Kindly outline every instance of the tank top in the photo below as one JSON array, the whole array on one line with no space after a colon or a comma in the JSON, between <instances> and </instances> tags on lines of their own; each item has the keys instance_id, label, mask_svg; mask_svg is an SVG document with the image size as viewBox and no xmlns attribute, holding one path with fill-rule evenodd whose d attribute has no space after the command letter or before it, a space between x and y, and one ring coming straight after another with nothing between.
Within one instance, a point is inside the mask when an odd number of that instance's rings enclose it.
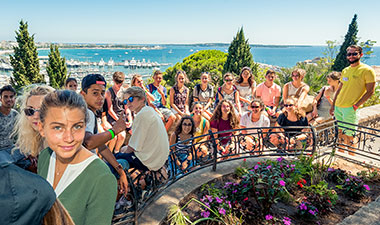
<instances>
[{"instance_id":1,"label":"tank top","mask_svg":"<svg viewBox=\"0 0 380 225\"><path fill-rule=\"evenodd\" d=\"M111 95L112 108L114 112L115 112L117 116L121 116L124 110L122 103L118 97L117 98L116 94L112 88L111 86L109 89L108 89ZM117 121L110 115L109 114L107 109L107 121L112 124L113 123Z\"/></svg>"},{"instance_id":2,"label":"tank top","mask_svg":"<svg viewBox=\"0 0 380 225\"><path fill-rule=\"evenodd\" d=\"M252 99L252 87L250 86L245 86L235 85L238 91L239 91L239 95L244 98L249 100L250 102ZM241 101L240 100L241 106L242 113L243 112L248 112L249 110L248 108L249 104L245 102Z\"/></svg>"},{"instance_id":3,"label":"tank top","mask_svg":"<svg viewBox=\"0 0 380 225\"><path fill-rule=\"evenodd\" d=\"M173 85L174 95L174 103L178 108L181 112L185 112L185 107L186 101L188 90L187 86L186 88L185 86L182 94L179 90L176 84L174 87Z\"/></svg>"},{"instance_id":4,"label":"tank top","mask_svg":"<svg viewBox=\"0 0 380 225\"><path fill-rule=\"evenodd\" d=\"M200 123L198 127L196 127L196 130L194 134L194 137L198 136L203 135L206 124L206 119L203 117L201 117L201 119ZM198 138L194 140L194 143L198 143L201 139L202 138Z\"/></svg>"},{"instance_id":5,"label":"tank top","mask_svg":"<svg viewBox=\"0 0 380 225\"><path fill-rule=\"evenodd\" d=\"M175 153L179 161L181 162L185 161L190 154L191 151L192 141L191 139L189 142L185 143L180 143L175 146ZM176 138L177 139L176 141L177 143L182 141L179 135L177 135Z\"/></svg>"}]
</instances>

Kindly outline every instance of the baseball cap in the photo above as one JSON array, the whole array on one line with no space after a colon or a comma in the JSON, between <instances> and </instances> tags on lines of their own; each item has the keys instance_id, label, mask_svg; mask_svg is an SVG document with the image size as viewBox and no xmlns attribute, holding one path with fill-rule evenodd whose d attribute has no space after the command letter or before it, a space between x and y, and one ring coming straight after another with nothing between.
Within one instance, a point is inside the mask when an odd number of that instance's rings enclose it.
<instances>
[{"instance_id":1,"label":"baseball cap","mask_svg":"<svg viewBox=\"0 0 380 225\"><path fill-rule=\"evenodd\" d=\"M81 85L81 89L83 90L88 89L91 85L96 84L100 84L105 86L105 88L107 84L106 81L102 75L98 74L87 74L82 80Z\"/></svg>"},{"instance_id":2,"label":"baseball cap","mask_svg":"<svg viewBox=\"0 0 380 225\"><path fill-rule=\"evenodd\" d=\"M56 200L56 196L54 190L46 180L39 176L23 169L15 165L4 162L0 162L0 188L1 192L0 199L0 212L1 224L17 224L40 225L43 218L50 209Z\"/></svg>"}]
</instances>

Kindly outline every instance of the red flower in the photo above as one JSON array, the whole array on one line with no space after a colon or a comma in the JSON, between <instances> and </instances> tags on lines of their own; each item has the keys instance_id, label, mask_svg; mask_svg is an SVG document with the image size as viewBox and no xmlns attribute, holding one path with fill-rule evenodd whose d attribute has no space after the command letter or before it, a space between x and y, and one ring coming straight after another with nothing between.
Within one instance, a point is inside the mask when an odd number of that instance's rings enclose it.
<instances>
[{"instance_id":1,"label":"red flower","mask_svg":"<svg viewBox=\"0 0 380 225\"><path fill-rule=\"evenodd\" d=\"M303 188L303 184L299 181L298 183L297 181L297 185L298 185L302 188Z\"/></svg>"},{"instance_id":2,"label":"red flower","mask_svg":"<svg viewBox=\"0 0 380 225\"><path fill-rule=\"evenodd\" d=\"M326 201L330 204L331 204L331 201L329 200Z\"/></svg>"},{"instance_id":3,"label":"red flower","mask_svg":"<svg viewBox=\"0 0 380 225\"><path fill-rule=\"evenodd\" d=\"M306 185L306 180L305 179L301 179L304 185L305 183Z\"/></svg>"},{"instance_id":4,"label":"red flower","mask_svg":"<svg viewBox=\"0 0 380 225\"><path fill-rule=\"evenodd\" d=\"M301 179L297 182L297 186L298 185L302 188L303 188L303 184L306 184L306 180L302 179Z\"/></svg>"},{"instance_id":5,"label":"red flower","mask_svg":"<svg viewBox=\"0 0 380 225\"><path fill-rule=\"evenodd\" d=\"M248 199L248 197L247 197L242 201L247 201Z\"/></svg>"},{"instance_id":6,"label":"red flower","mask_svg":"<svg viewBox=\"0 0 380 225\"><path fill-rule=\"evenodd\" d=\"M243 161L246 162L246 158L244 158Z\"/></svg>"},{"instance_id":7,"label":"red flower","mask_svg":"<svg viewBox=\"0 0 380 225\"><path fill-rule=\"evenodd\" d=\"M261 165L261 162L256 163L260 165Z\"/></svg>"}]
</instances>

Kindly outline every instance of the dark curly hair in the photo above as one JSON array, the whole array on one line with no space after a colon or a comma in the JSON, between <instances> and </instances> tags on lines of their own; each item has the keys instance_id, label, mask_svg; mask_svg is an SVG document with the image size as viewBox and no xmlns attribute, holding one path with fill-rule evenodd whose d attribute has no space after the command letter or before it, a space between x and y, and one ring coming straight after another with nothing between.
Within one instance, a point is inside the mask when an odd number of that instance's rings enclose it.
<instances>
[{"instance_id":1,"label":"dark curly hair","mask_svg":"<svg viewBox=\"0 0 380 225\"><path fill-rule=\"evenodd\" d=\"M192 125L192 129L191 129L190 133L193 137L193 133L194 134L196 130L195 123L192 117L190 116L186 116L182 117L175 130L175 132L176 138L181 132L182 134L182 129L183 121L187 119L191 121Z\"/></svg>"}]
</instances>

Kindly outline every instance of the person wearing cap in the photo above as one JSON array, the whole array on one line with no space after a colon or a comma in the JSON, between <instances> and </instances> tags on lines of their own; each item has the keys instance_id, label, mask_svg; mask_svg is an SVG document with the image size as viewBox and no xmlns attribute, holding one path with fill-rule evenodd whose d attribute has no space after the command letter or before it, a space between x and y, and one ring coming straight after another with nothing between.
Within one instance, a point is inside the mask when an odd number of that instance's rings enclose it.
<instances>
[{"instance_id":1,"label":"person wearing cap","mask_svg":"<svg viewBox=\"0 0 380 225\"><path fill-rule=\"evenodd\" d=\"M125 111L125 109L122 104L120 100L117 96L119 91L123 85L125 77L124 73L118 71L113 74L113 79L114 85L107 90L105 94L105 98L108 109L107 112L107 121L112 125L123 115L127 114L127 118L130 119L130 114L129 110ZM116 135L117 142L116 140L115 148L110 150L113 150L116 154L120 149L124 143L126 135L126 131L124 131ZM132 120L128 120L129 123Z\"/></svg>"},{"instance_id":2,"label":"person wearing cap","mask_svg":"<svg viewBox=\"0 0 380 225\"><path fill-rule=\"evenodd\" d=\"M121 192L127 192L128 188L128 183L127 178L122 165L118 162L112 153L105 144L112 139L121 132L125 131L126 127L125 119L123 115L115 122L112 128L104 132L98 133L98 125L99 123L95 115L96 111L102 109L104 103L104 99L106 84L106 82L103 76L99 74L89 74L83 78L81 85L81 94L85 100L88 106L87 111L89 118L86 124L86 131L84 141L84 146L90 149L98 149L98 153L105 158L114 170L111 169L118 178L119 176L119 182L121 186Z\"/></svg>"},{"instance_id":3,"label":"person wearing cap","mask_svg":"<svg viewBox=\"0 0 380 225\"><path fill-rule=\"evenodd\" d=\"M0 199L0 212L1 224L19 224L38 225L42 224L57 225L74 225L74 223L66 210L62 205L59 200L56 199L56 195L54 190L48 182L40 176L32 173L21 168L12 163L7 162L0 159L0 188L1 192Z\"/></svg>"}]
</instances>

